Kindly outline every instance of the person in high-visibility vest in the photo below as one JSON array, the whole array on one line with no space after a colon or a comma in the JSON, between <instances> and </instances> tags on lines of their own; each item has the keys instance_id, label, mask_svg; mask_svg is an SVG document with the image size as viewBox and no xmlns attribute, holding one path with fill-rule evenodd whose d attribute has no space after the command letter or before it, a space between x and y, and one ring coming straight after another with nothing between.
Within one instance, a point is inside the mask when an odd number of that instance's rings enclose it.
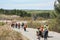
<instances>
[{"instance_id":1,"label":"person in high-visibility vest","mask_svg":"<svg viewBox=\"0 0 60 40\"><path fill-rule=\"evenodd\" d=\"M44 40L47 40L48 34L48 25L44 25Z\"/></svg>"}]
</instances>

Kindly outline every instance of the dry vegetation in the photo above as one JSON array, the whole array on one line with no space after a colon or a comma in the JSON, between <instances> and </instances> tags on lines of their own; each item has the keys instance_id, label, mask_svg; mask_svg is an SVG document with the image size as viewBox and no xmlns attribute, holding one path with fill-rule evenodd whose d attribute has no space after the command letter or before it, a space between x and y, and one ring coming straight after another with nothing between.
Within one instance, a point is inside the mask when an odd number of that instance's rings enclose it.
<instances>
[{"instance_id":1,"label":"dry vegetation","mask_svg":"<svg viewBox=\"0 0 60 40\"><path fill-rule=\"evenodd\" d=\"M0 26L0 40L29 40L26 38L21 34L17 32L12 30L9 26L10 25L3 25L5 26Z\"/></svg>"},{"instance_id":2,"label":"dry vegetation","mask_svg":"<svg viewBox=\"0 0 60 40\"><path fill-rule=\"evenodd\" d=\"M42 24L37 21L29 21L27 24L29 28L36 28L41 27L39 26Z\"/></svg>"},{"instance_id":3,"label":"dry vegetation","mask_svg":"<svg viewBox=\"0 0 60 40\"><path fill-rule=\"evenodd\" d=\"M32 20L32 17L22 17L15 15L8 15L0 14L0 19L3 20L18 20L23 21L21 20L25 21L23 20L30 21ZM40 17L39 17L35 20L46 20L44 18Z\"/></svg>"},{"instance_id":4,"label":"dry vegetation","mask_svg":"<svg viewBox=\"0 0 60 40\"><path fill-rule=\"evenodd\" d=\"M50 25L49 29L52 31L59 32L60 34L60 20L56 19L51 19L49 22L49 27Z\"/></svg>"}]
</instances>

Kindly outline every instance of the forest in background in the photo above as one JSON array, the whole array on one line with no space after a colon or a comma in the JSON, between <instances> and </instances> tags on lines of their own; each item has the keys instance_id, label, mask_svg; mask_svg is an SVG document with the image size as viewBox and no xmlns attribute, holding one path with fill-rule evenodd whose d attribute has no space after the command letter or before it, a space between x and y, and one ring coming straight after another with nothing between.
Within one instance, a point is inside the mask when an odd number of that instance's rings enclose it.
<instances>
[{"instance_id":1,"label":"forest in background","mask_svg":"<svg viewBox=\"0 0 60 40\"><path fill-rule=\"evenodd\" d=\"M33 20L36 20L38 16L40 18L41 17L46 19L50 19L49 24L50 28L49 29L53 31L60 32L60 0L58 0L54 2L54 10L20 10L16 9L10 10L2 9L1 7L0 12L0 14L11 15L15 15L19 16L23 18L24 16L24 18L29 17L31 17L35 19ZM57 2L58 2L58 3L57 4ZM29 19L30 19L31 18L29 18Z\"/></svg>"},{"instance_id":2,"label":"forest in background","mask_svg":"<svg viewBox=\"0 0 60 40\"><path fill-rule=\"evenodd\" d=\"M10 10L2 9L1 7L0 12L0 14L11 15L17 15L21 17L32 17L37 18L37 17L50 18L55 18L57 16L54 14L54 10L20 10L16 9Z\"/></svg>"}]
</instances>

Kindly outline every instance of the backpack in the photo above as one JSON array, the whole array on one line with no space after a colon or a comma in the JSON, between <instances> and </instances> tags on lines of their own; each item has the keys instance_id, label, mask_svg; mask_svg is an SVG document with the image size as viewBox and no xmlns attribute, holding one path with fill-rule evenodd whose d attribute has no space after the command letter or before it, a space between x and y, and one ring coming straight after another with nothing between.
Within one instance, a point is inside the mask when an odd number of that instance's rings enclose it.
<instances>
[{"instance_id":1,"label":"backpack","mask_svg":"<svg viewBox=\"0 0 60 40\"><path fill-rule=\"evenodd\" d=\"M23 22L21 26L24 26L24 24Z\"/></svg>"},{"instance_id":2,"label":"backpack","mask_svg":"<svg viewBox=\"0 0 60 40\"><path fill-rule=\"evenodd\" d=\"M38 37L39 36L41 35L41 31L37 30L39 31L36 31Z\"/></svg>"}]
</instances>

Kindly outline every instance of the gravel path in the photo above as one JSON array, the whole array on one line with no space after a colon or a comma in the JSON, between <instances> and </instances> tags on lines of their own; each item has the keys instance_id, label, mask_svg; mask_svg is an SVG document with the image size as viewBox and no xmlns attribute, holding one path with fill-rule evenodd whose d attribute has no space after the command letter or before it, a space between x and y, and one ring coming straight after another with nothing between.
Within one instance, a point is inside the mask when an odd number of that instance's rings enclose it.
<instances>
[{"instance_id":1,"label":"gravel path","mask_svg":"<svg viewBox=\"0 0 60 40\"><path fill-rule=\"evenodd\" d=\"M30 40L38 40L36 34L36 30L38 29L28 28L27 27L27 31L24 31L21 27L21 29L14 28L12 29L20 33L25 36ZM50 31L49 34L48 40L60 40L60 33L58 33ZM44 38L41 38L41 40L44 40Z\"/></svg>"}]
</instances>

